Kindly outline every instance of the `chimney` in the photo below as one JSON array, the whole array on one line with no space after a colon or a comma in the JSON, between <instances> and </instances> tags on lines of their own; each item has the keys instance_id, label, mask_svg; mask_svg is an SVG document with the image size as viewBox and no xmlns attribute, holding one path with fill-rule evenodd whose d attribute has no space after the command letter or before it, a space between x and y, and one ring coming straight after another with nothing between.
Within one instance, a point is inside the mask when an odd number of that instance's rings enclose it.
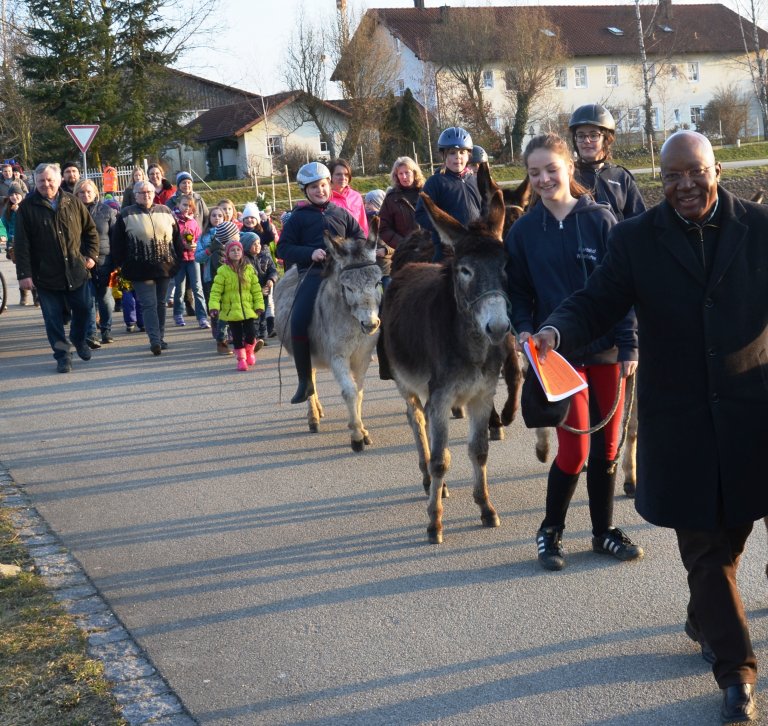
<instances>
[{"instance_id":1,"label":"chimney","mask_svg":"<svg viewBox=\"0 0 768 726\"><path fill-rule=\"evenodd\" d=\"M443 24L448 24L449 20L449 5L444 5L439 7L439 22Z\"/></svg>"},{"instance_id":2,"label":"chimney","mask_svg":"<svg viewBox=\"0 0 768 726\"><path fill-rule=\"evenodd\" d=\"M658 0L658 4L659 10L660 20L665 21L671 21L673 17L673 13L672 4L671 0Z\"/></svg>"},{"instance_id":3,"label":"chimney","mask_svg":"<svg viewBox=\"0 0 768 726\"><path fill-rule=\"evenodd\" d=\"M421 9L421 10L425 9L425 5L424 0L414 0L414 7L417 9Z\"/></svg>"}]
</instances>

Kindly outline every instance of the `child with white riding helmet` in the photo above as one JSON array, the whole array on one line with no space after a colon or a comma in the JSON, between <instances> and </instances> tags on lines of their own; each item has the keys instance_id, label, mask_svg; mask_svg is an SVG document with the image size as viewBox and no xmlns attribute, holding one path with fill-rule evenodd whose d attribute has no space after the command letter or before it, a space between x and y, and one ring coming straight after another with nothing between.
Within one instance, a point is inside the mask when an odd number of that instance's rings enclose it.
<instances>
[{"instance_id":1,"label":"child with white riding helmet","mask_svg":"<svg viewBox=\"0 0 768 726\"><path fill-rule=\"evenodd\" d=\"M615 122L609 111L600 104L590 104L576 108L571 117L569 123L574 148L577 154L574 177L576 181L588 190L595 201L609 204L618 221L636 216L645 211L646 205L631 173L623 167L611 163L611 148L615 140Z\"/></svg>"},{"instance_id":2,"label":"child with white riding helmet","mask_svg":"<svg viewBox=\"0 0 768 726\"><path fill-rule=\"evenodd\" d=\"M427 180L423 190L441 210L449 214L462 224L466 225L479 217L481 210L481 199L476 177L467 167L473 148L473 142L470 134L462 127L450 127L442 131L438 139L438 146L443 158L443 165ZM432 238L435 248L433 260L438 261L443 257L440 239L430 220L422 199L420 198L416 207L415 219L418 224L432 232Z\"/></svg>"},{"instance_id":3,"label":"child with white riding helmet","mask_svg":"<svg viewBox=\"0 0 768 726\"><path fill-rule=\"evenodd\" d=\"M504 243L508 254L507 273L512 322L522 344L535 333L550 313L571 294L582 288L607 253L608 233L617 221L607 205L594 202L584 188L575 181L572 157L566 141L553 133L534 137L527 145L523 157L532 187L539 201L510 228ZM558 451L548 474L545 516L536 537L540 564L544 569L559 570L565 566L562 538L567 512L585 462L589 461L586 478L593 551L624 561L641 559L644 553L623 531L613 526L613 505L625 377L634 372L637 359L637 334L634 313L630 312L611 332L581 349L569 352L566 357L589 386L571 397L569 410L564 423L576 431L585 431L607 418L606 426L589 435L557 428ZM611 411L618 398L618 405L611 417Z\"/></svg>"},{"instance_id":4,"label":"child with white riding helmet","mask_svg":"<svg viewBox=\"0 0 768 726\"><path fill-rule=\"evenodd\" d=\"M347 210L331 203L331 173L323 163L312 162L300 167L295 180L305 195L307 202L296 206L284 226L277 245L278 257L284 261L286 268L296 264L301 279L293 303L290 325L294 361L299 379L297 391L291 400L293 404L301 403L314 394L310 348L309 331L315 301L322 279L323 266L327 256L324 233L328 231L331 235L364 241L366 236L358 223Z\"/></svg>"}]
</instances>

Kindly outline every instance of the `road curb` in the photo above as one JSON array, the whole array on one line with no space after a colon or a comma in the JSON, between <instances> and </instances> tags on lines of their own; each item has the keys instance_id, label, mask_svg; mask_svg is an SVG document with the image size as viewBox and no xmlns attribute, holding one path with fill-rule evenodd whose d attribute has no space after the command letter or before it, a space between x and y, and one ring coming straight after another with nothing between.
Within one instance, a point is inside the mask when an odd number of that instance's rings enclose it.
<instances>
[{"instance_id":1,"label":"road curb","mask_svg":"<svg viewBox=\"0 0 768 726\"><path fill-rule=\"evenodd\" d=\"M197 726L198 722L192 717L146 654L135 641L86 574L81 565L64 546L32 504L30 499L13 479L7 467L0 461L0 506L7 510L21 541L34 561L36 569L53 596L87 637L89 656L104 663L105 676L112 684L112 692L126 721L132 726Z\"/></svg>"}]
</instances>

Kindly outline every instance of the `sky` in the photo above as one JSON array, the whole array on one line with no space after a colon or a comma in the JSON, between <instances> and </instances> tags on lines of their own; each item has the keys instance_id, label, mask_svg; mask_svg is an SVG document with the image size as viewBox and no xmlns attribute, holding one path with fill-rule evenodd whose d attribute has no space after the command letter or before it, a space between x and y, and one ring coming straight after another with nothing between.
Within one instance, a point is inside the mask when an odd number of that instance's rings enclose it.
<instances>
[{"instance_id":1,"label":"sky","mask_svg":"<svg viewBox=\"0 0 768 726\"><path fill-rule=\"evenodd\" d=\"M331 19L336 9L336 0L220 0L220 22L226 29L220 27L213 32L210 47L183 59L177 66L184 71L249 91L266 95L286 90L280 69L286 45L289 41L302 8L310 25L316 20ZM413 0L347 0L349 8L356 12L375 7L414 7ZM514 5L516 0L425 0L425 7L438 7L445 4L456 6ZM594 0L579 2L564 0L541 0L541 5L562 4L604 4L631 3L632 0ZM736 0L723 0L722 4L736 9ZM329 88L329 96L334 97L334 90ZM328 76L334 70L329 63ZM641 0L644 6L650 0ZM678 4L684 0L672 0ZM534 4L528 1L519 4Z\"/></svg>"}]
</instances>

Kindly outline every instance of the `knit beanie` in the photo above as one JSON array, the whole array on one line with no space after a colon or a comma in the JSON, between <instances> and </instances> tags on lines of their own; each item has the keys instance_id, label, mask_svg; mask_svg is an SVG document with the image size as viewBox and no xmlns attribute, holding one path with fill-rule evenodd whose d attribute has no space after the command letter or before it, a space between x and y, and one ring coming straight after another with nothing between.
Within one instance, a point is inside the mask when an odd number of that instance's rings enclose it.
<instances>
[{"instance_id":1,"label":"knit beanie","mask_svg":"<svg viewBox=\"0 0 768 726\"><path fill-rule=\"evenodd\" d=\"M15 182L9 185L7 193L9 197L12 194L17 194L24 195L23 189L19 183Z\"/></svg>"},{"instance_id":2,"label":"knit beanie","mask_svg":"<svg viewBox=\"0 0 768 726\"><path fill-rule=\"evenodd\" d=\"M79 172L80 170L79 166L76 162L72 161L68 161L62 166L61 171L63 172L67 169L71 167L76 168Z\"/></svg>"},{"instance_id":3,"label":"knit beanie","mask_svg":"<svg viewBox=\"0 0 768 726\"><path fill-rule=\"evenodd\" d=\"M365 196L365 203L371 206L377 213L380 209L385 197L385 192L379 189L375 189L368 192Z\"/></svg>"},{"instance_id":4,"label":"knit beanie","mask_svg":"<svg viewBox=\"0 0 768 726\"><path fill-rule=\"evenodd\" d=\"M242 214L242 218L251 217L255 217L258 221L260 217L258 207L255 202L248 202L245 206Z\"/></svg>"},{"instance_id":5,"label":"knit beanie","mask_svg":"<svg viewBox=\"0 0 768 726\"><path fill-rule=\"evenodd\" d=\"M259 235L253 232L245 231L247 232L241 232L240 237L240 241L245 251L250 250L251 246L257 241L261 241Z\"/></svg>"},{"instance_id":6,"label":"knit beanie","mask_svg":"<svg viewBox=\"0 0 768 726\"><path fill-rule=\"evenodd\" d=\"M176 179L176 183L177 187L179 185L181 181L188 179L188 180L192 181L192 175L187 172L182 171L177 174Z\"/></svg>"},{"instance_id":7,"label":"knit beanie","mask_svg":"<svg viewBox=\"0 0 768 726\"><path fill-rule=\"evenodd\" d=\"M218 242L223 245L235 239L239 234L239 228L233 221L225 221L215 227L215 235Z\"/></svg>"},{"instance_id":8,"label":"knit beanie","mask_svg":"<svg viewBox=\"0 0 768 726\"><path fill-rule=\"evenodd\" d=\"M226 244L225 249L225 256L226 260L229 260L229 254L230 250L234 247L239 247L243 251L243 245L237 240L232 240Z\"/></svg>"}]
</instances>

